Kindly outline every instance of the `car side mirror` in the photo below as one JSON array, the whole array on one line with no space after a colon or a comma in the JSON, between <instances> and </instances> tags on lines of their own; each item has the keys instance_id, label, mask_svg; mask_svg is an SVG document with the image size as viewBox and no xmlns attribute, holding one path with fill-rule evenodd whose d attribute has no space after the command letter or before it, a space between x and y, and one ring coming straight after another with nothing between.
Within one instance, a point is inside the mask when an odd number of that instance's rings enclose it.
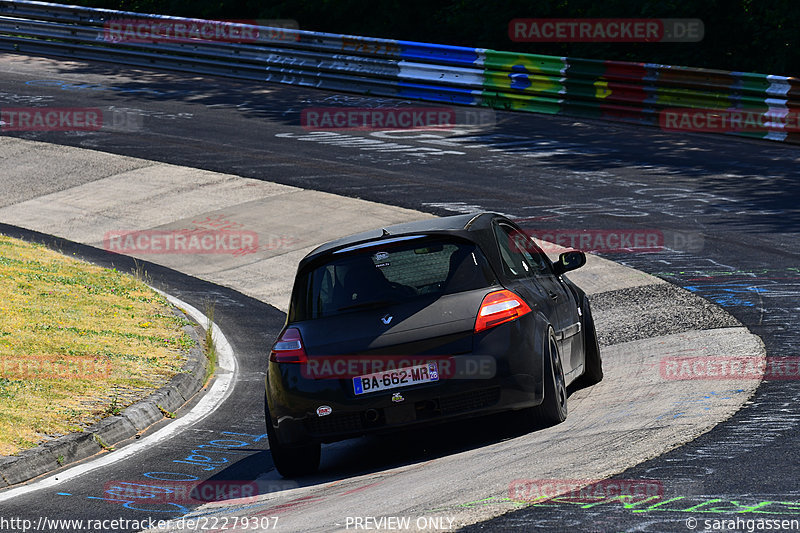
<instances>
[{"instance_id":1,"label":"car side mirror","mask_svg":"<svg viewBox=\"0 0 800 533\"><path fill-rule=\"evenodd\" d=\"M578 268L586 264L586 257L583 251L569 251L560 254L559 259L554 265L553 264L556 275L560 275Z\"/></svg>"}]
</instances>

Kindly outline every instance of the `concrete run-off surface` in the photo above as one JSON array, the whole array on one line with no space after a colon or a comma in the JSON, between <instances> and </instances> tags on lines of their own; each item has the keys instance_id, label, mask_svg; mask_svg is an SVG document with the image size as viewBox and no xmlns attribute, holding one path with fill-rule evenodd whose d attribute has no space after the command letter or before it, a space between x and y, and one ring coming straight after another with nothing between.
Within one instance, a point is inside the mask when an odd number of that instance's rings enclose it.
<instances>
[{"instance_id":1,"label":"concrete run-off surface","mask_svg":"<svg viewBox=\"0 0 800 533\"><path fill-rule=\"evenodd\" d=\"M309 251L320 244L347 234L431 216L415 211L257 180L152 162L87 150L61 147L53 149L50 145L4 137L0 143L0 157L4 168L0 186L14 192L0 211L0 221L102 248L106 233L151 230L178 232L195 229L257 233L258 248L242 256L224 251L212 254L178 253L136 253L130 254L237 290L286 311L297 262Z\"/></svg>"}]
</instances>

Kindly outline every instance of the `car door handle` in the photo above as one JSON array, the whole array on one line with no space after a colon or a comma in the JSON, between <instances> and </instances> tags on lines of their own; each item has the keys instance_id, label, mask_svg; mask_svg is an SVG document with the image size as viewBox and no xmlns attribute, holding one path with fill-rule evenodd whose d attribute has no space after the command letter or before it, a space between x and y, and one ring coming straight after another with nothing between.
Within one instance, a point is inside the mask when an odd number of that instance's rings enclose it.
<instances>
[{"instance_id":1,"label":"car door handle","mask_svg":"<svg viewBox=\"0 0 800 533\"><path fill-rule=\"evenodd\" d=\"M557 300L558 298L558 294L550 291L548 291L549 297L553 300Z\"/></svg>"}]
</instances>

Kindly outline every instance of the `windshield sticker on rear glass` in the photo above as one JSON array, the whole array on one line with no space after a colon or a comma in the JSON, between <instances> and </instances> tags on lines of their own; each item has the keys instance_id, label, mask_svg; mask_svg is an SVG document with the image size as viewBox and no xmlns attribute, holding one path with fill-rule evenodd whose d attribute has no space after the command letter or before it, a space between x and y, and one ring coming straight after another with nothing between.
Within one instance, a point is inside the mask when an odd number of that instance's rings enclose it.
<instances>
[{"instance_id":1,"label":"windshield sticker on rear glass","mask_svg":"<svg viewBox=\"0 0 800 533\"><path fill-rule=\"evenodd\" d=\"M386 252L378 252L373 256L374 262L378 263L382 262L389 258L389 254Z\"/></svg>"},{"instance_id":2,"label":"windshield sticker on rear glass","mask_svg":"<svg viewBox=\"0 0 800 533\"><path fill-rule=\"evenodd\" d=\"M382 262L384 263L379 263L374 266L377 268L382 268L390 265L390 262Z\"/></svg>"}]
</instances>

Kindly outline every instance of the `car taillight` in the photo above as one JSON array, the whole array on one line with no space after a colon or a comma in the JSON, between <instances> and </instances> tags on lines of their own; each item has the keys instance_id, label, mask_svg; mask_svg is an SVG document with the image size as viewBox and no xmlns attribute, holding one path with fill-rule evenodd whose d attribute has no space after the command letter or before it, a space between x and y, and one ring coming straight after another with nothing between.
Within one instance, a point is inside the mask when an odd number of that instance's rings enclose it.
<instances>
[{"instance_id":1,"label":"car taillight","mask_svg":"<svg viewBox=\"0 0 800 533\"><path fill-rule=\"evenodd\" d=\"M275 343L272 348L269 357L270 361L280 363L301 363L307 361L307 355L304 348L300 332L297 328L287 328Z\"/></svg>"},{"instance_id":2,"label":"car taillight","mask_svg":"<svg viewBox=\"0 0 800 533\"><path fill-rule=\"evenodd\" d=\"M477 333L491 328L506 322L512 321L530 312L531 308L518 296L514 293L508 290L499 290L486 295L483 300L476 319L474 331Z\"/></svg>"}]
</instances>

